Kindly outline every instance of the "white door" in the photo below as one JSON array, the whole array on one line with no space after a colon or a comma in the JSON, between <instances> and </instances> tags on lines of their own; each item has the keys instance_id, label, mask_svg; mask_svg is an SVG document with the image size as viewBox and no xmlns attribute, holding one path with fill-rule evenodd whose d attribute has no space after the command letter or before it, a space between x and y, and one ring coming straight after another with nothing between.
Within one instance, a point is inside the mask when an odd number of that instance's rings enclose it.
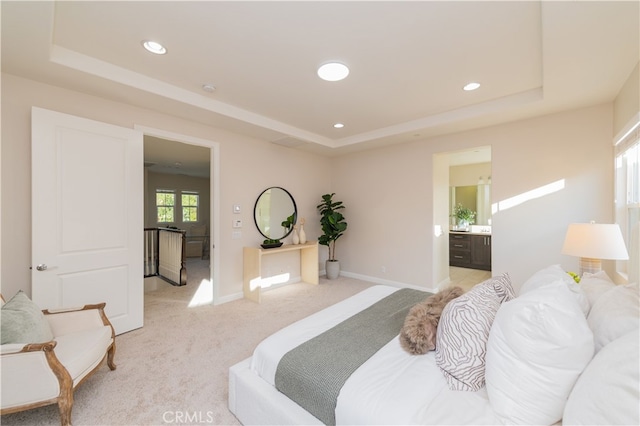
<instances>
[{"instance_id":1,"label":"white door","mask_svg":"<svg viewBox=\"0 0 640 426\"><path fill-rule=\"evenodd\" d=\"M141 327L143 323L143 139L142 132L33 107L32 112L32 299L43 309L81 306L90 303L106 302L106 313L118 334Z\"/></svg>"}]
</instances>

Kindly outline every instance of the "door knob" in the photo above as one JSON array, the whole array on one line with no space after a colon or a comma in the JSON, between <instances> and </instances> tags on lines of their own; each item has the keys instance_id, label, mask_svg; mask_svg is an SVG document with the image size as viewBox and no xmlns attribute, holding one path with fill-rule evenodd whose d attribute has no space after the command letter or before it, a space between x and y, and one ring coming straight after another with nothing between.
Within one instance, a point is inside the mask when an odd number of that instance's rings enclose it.
<instances>
[{"instance_id":1,"label":"door knob","mask_svg":"<svg viewBox=\"0 0 640 426\"><path fill-rule=\"evenodd\" d=\"M48 268L46 264L39 264L36 266L36 270L39 271L44 271L48 269L46 268Z\"/></svg>"}]
</instances>

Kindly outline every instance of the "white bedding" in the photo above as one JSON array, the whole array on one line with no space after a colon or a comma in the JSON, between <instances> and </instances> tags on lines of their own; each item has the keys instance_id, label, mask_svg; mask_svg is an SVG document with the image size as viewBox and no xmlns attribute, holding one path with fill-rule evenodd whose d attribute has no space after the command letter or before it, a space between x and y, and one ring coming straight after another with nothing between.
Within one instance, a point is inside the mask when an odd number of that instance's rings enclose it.
<instances>
[{"instance_id":1,"label":"white bedding","mask_svg":"<svg viewBox=\"0 0 640 426\"><path fill-rule=\"evenodd\" d=\"M405 352L396 337L360 367L346 382L339 395L336 410L336 424L501 424L490 407L485 389L475 392L462 392L450 391L436 364L433 352L420 356L412 356ZM283 329L266 339L256 348L251 361L251 370L273 387L279 359L290 350L307 340L314 337L399 289L386 286L374 286L350 298L291 325Z\"/></svg>"}]
</instances>

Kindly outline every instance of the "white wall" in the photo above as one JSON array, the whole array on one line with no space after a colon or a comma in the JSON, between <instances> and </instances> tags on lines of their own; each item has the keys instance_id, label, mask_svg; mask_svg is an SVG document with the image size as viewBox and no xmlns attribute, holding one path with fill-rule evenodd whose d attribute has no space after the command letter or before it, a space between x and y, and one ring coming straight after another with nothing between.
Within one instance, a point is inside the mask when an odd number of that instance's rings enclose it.
<instances>
[{"instance_id":1,"label":"white wall","mask_svg":"<svg viewBox=\"0 0 640 426\"><path fill-rule=\"evenodd\" d=\"M434 254L434 225L438 225L431 202L434 189L432 155L480 146L492 146L492 200L503 207L493 215L493 274L508 272L517 285L541 267L557 263L570 270L578 270L578 259L560 254L567 225L572 222L611 222L613 218L613 193L612 104L607 104L503 125L345 156L333 160L334 193L347 207L344 212L349 225L347 233L338 243L338 256L344 271L382 282L386 280L426 288L435 288L439 278L434 272L443 268L441 255ZM554 182L562 182L564 186L560 191L505 209L504 201Z\"/></svg>"},{"instance_id":2,"label":"white wall","mask_svg":"<svg viewBox=\"0 0 640 426\"><path fill-rule=\"evenodd\" d=\"M559 254L567 225L571 222L611 222L613 218L613 196L612 103L498 126L352 154L332 159L302 152L227 132L175 117L2 74L2 291L9 296L21 288L30 293L30 110L36 106L127 127L139 125L214 141L220 144L220 241L221 269L219 295L224 298L238 295L242 287L242 246L259 244L262 238L253 225L252 210L256 198L267 186L281 186L289 190L296 200L300 217L305 217L308 240L316 239L320 232L316 207L322 194L333 191L346 207L344 213L350 228L337 244L337 256L347 274L384 282L434 289L446 267L444 254L435 252L434 226L439 224L435 217L433 155L487 145L492 147L492 202L501 202L552 182L564 182L562 190L495 213L493 223L493 274L509 272L517 285L536 270L552 263L559 263L569 270L578 270L578 259ZM232 239L233 204L241 204L244 226L241 239ZM325 247L320 247L321 266L327 256ZM291 265L279 265L272 268L290 269Z\"/></svg>"},{"instance_id":3,"label":"white wall","mask_svg":"<svg viewBox=\"0 0 640 426\"><path fill-rule=\"evenodd\" d=\"M614 102L614 135L617 135L630 121L635 116L640 112L640 64L637 64L627 80L624 84Z\"/></svg>"},{"instance_id":4,"label":"white wall","mask_svg":"<svg viewBox=\"0 0 640 426\"><path fill-rule=\"evenodd\" d=\"M31 107L36 106L82 117L130 128L138 125L217 142L220 146L220 240L219 248L221 269L218 296L228 299L238 296L242 290L242 246L258 245L263 239L255 228L253 220L253 206L258 195L269 186L280 186L289 190L296 200L300 217L307 217L305 228L309 239L316 239L320 232L315 209L322 194L330 190L326 181L330 168L330 159L235 134L183 119L140 108L42 84L2 73L2 171L1 188L2 229L1 292L9 298L21 288L30 295L31 233L31 141ZM242 239L232 239L232 220L243 219ZM234 215L232 209L233 204L241 204L241 215ZM280 265L285 270L292 265Z\"/></svg>"},{"instance_id":5,"label":"white wall","mask_svg":"<svg viewBox=\"0 0 640 426\"><path fill-rule=\"evenodd\" d=\"M486 184L491 174L491 163L480 163L449 167L449 186L470 186L477 185L481 176Z\"/></svg>"}]
</instances>

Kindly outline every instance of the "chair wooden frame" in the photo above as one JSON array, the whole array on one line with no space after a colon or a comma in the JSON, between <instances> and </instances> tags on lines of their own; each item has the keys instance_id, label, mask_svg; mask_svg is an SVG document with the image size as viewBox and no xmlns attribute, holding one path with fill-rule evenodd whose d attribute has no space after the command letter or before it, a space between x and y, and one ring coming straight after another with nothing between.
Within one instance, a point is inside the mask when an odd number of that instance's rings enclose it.
<instances>
[{"instance_id":1,"label":"chair wooden frame","mask_svg":"<svg viewBox=\"0 0 640 426\"><path fill-rule=\"evenodd\" d=\"M73 393L76 387L82 383L98 369L106 358L108 367L112 370L117 369L114 360L116 348L115 339L115 331L111 323L104 312L105 303L86 305L81 308L61 310L44 310L42 311L45 316L54 315L60 315L71 312L94 310L98 310L103 325L111 327L111 337L112 343L108 348L104 356L91 371L84 375L80 381L74 385L74 381L70 374L55 354L55 348L58 343L54 340L45 343L33 344L27 344L19 351L2 355L15 355L16 353L43 352L47 362L51 370L58 380L60 392L57 397L24 405L5 408L0 409L0 415L8 414L27 410L43 406L57 403L59 411L61 424L63 426L71 425L71 415L74 399Z\"/></svg>"}]
</instances>

